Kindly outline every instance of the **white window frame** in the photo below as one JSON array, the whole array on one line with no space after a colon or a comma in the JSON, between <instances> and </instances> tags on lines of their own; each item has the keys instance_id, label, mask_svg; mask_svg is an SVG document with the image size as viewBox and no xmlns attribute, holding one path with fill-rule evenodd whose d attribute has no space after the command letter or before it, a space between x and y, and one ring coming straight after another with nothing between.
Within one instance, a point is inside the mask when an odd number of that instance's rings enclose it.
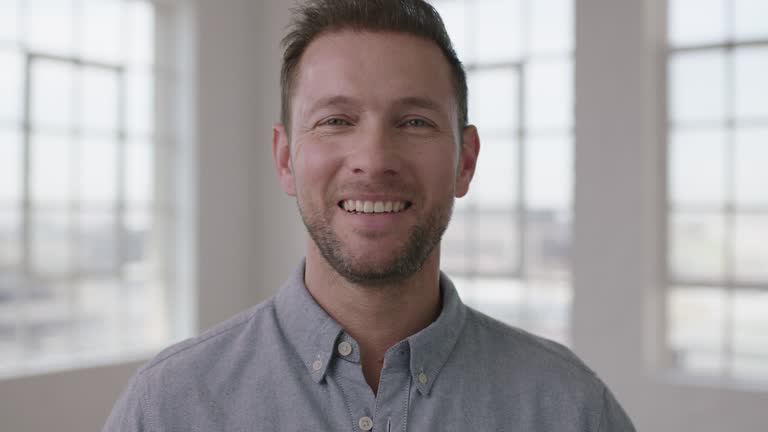
<instances>
[{"instance_id":1,"label":"white window frame","mask_svg":"<svg viewBox=\"0 0 768 432\"><path fill-rule=\"evenodd\" d=\"M740 126L735 118L733 102L734 89L733 58L734 51L741 48L754 47L768 48L768 38L739 41L727 41L719 43L693 44L676 47L670 46L666 49L665 64L667 65L677 54L692 53L721 53L725 55L726 66L725 85L726 102L725 115L722 123L709 122L709 126L714 126L726 133L727 137L725 143L726 159L722 162L725 167L726 197L722 206L715 205L709 206L676 207L669 198L669 187L665 188L663 204L667 221L664 225L664 247L661 252L665 257L665 276L667 289L714 288L723 293L725 298L723 306L723 341L718 353L723 363L722 370L715 379L732 382L735 386L748 386L752 384L743 378L735 377L731 368L734 357L733 342L734 335L733 296L735 290L768 291L768 284L736 280L733 276L734 226L736 216L748 212L740 211L733 202L735 183L734 161L735 143L733 136ZM724 269L722 279L715 281L705 278L675 278L671 269L669 257L671 239L669 228L672 215L681 210L689 214L715 214L723 216L724 235L723 254ZM669 136L675 128L668 116L663 121L667 132L664 138L665 151L664 155L667 159L670 147ZM674 368L672 348L669 343L665 343L665 353L661 360L667 368ZM768 217L768 208L759 207L749 210L748 214L755 214ZM669 314L660 314L661 327L668 329ZM755 121L750 119L741 124L768 126L768 121ZM665 73L664 81L665 99L668 101L669 83ZM725 0L726 7L731 13L735 0ZM764 385L768 388L768 376L755 379L765 381ZM668 160L664 160L668 173L672 168ZM684 370L677 370L671 373L690 374ZM669 340L669 332L666 330L665 340ZM690 377L696 379L702 377Z\"/></svg>"},{"instance_id":2,"label":"white window frame","mask_svg":"<svg viewBox=\"0 0 768 432\"><path fill-rule=\"evenodd\" d=\"M155 109L154 126L150 140L155 166L151 214L154 226L147 253L157 257L150 278L162 284L157 298L163 306L168 336L157 344L100 353L75 354L58 357L36 357L0 373L0 379L22 377L48 372L128 361L146 357L174 341L190 336L196 328L196 297L193 289L195 280L189 271L195 260L193 227L194 219L190 211L194 203L190 180L193 173L193 152L189 144L193 138L187 131L193 107L188 102L195 96L179 89L188 89L190 76L186 71L176 72L179 65L190 64L189 25L189 7L182 7L184 0L122 0L126 2L144 2L152 5L154 10L155 59L168 59L163 63L155 62L152 71ZM118 74L118 96L122 107L125 96L123 92L124 67L84 60L76 55L56 55L29 51L24 45L20 45L24 66L23 111L19 129L23 156L21 206L20 262L26 274L30 274L30 220L31 210L30 187L30 137L32 133L30 118L31 87L30 80L32 62L38 59L68 63L77 68L84 67L105 68ZM117 231L123 214L123 189L117 181L118 195L113 213ZM125 128L121 121L117 126L118 156L126 144ZM70 202L63 211L72 216L78 203ZM16 332L19 343L24 343L23 333ZM122 159L117 165L117 178L124 163ZM116 235L117 247L121 246L122 236Z\"/></svg>"},{"instance_id":3,"label":"white window frame","mask_svg":"<svg viewBox=\"0 0 768 432\"><path fill-rule=\"evenodd\" d=\"M516 191L516 202L513 209L488 209L471 201L454 207L454 216L461 216L467 220L463 237L467 244L473 245L473 227L478 221L477 216L485 214L506 215L514 218L514 228L517 238L516 253L517 261L510 271L490 272L470 266L463 271L446 270L456 283L459 292L467 304L489 313L485 307L494 305L485 300L480 292L483 288L482 283L475 285L474 281L479 279L512 280L520 284L522 299L514 312L516 316L514 321L510 323L566 344L570 344L570 330L567 325L561 327L560 322L568 322L570 317L570 302L572 298L573 217L574 213L572 190L569 190L568 204L563 208L545 209L547 213L556 216L566 216L570 222L567 226L569 255L563 274L547 275L531 275L528 270L528 259L531 252L528 244L531 213L541 210L530 205L530 199L527 189L528 178L527 151L531 144L531 137L564 136L573 155L574 137L573 118L570 119L570 126L562 128L530 128L526 121L526 82L529 68L539 62L567 60L572 77L574 69L574 54L572 50L560 53L533 53L525 51L512 60L487 62L473 58L464 63L468 82L473 72L502 71L514 77L517 97L514 103L517 110L514 126L509 135L515 139L516 174L515 183L511 185ZM547 282L561 285L568 293L562 310L558 308L557 312L565 315L546 328L542 328L533 317L535 313L531 300L532 294L537 288L536 282ZM472 40L471 20L473 9L464 16L467 30L465 43ZM530 29L524 25L518 30L521 42L528 40ZM525 14L534 0L522 0L521 12ZM480 126L481 153L479 158L483 158L482 145L485 130ZM466 5L473 0L461 0ZM451 2L445 0L430 3ZM446 245L444 240L443 245L444 254ZM470 125L473 120L470 112ZM472 288L466 289L464 283Z\"/></svg>"}]
</instances>

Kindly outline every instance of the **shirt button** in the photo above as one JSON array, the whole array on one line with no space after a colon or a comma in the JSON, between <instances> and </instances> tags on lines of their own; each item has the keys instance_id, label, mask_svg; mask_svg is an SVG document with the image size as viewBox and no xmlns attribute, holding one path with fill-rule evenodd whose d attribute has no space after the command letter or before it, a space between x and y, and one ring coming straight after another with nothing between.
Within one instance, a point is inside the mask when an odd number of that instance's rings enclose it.
<instances>
[{"instance_id":1,"label":"shirt button","mask_svg":"<svg viewBox=\"0 0 768 432\"><path fill-rule=\"evenodd\" d=\"M423 385L427 383L428 379L427 375L423 372L421 372L420 374L419 372L418 378L419 382Z\"/></svg>"},{"instance_id":2,"label":"shirt button","mask_svg":"<svg viewBox=\"0 0 768 432\"><path fill-rule=\"evenodd\" d=\"M360 418L358 424L361 430L366 431L370 431L373 427L373 423L372 419L366 416Z\"/></svg>"},{"instance_id":3,"label":"shirt button","mask_svg":"<svg viewBox=\"0 0 768 432\"><path fill-rule=\"evenodd\" d=\"M322 362L319 360L315 360L312 365L313 370L318 371L322 368Z\"/></svg>"},{"instance_id":4,"label":"shirt button","mask_svg":"<svg viewBox=\"0 0 768 432\"><path fill-rule=\"evenodd\" d=\"M343 356L347 356L352 353L352 348L351 344L345 341L341 342L338 346L338 352Z\"/></svg>"}]
</instances>

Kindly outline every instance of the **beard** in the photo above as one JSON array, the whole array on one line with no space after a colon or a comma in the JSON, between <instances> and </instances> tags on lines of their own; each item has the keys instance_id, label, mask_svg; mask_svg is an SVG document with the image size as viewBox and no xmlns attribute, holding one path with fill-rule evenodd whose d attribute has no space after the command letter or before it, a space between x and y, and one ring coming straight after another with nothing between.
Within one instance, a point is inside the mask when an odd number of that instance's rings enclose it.
<instances>
[{"instance_id":1,"label":"beard","mask_svg":"<svg viewBox=\"0 0 768 432\"><path fill-rule=\"evenodd\" d=\"M327 212L307 211L302 205L301 200L297 200L299 211L306 229L324 258L335 271L349 282L364 285L375 285L403 281L420 271L429 256L439 243L450 221L454 200L451 196L444 204L431 210L422 220L411 228L406 241L387 259L377 263L366 263L359 257L354 256L346 250L343 243L331 226L332 214L338 210L329 205Z\"/></svg>"}]
</instances>

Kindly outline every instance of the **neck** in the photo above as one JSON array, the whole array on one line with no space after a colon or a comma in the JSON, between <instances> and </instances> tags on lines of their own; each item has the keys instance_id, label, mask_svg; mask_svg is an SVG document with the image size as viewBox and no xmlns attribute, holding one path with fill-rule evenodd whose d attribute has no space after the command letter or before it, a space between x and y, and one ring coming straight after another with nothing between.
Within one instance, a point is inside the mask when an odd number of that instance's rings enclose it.
<instances>
[{"instance_id":1,"label":"neck","mask_svg":"<svg viewBox=\"0 0 768 432\"><path fill-rule=\"evenodd\" d=\"M309 239L305 272L305 285L315 301L357 341L360 347L364 375L372 389L376 392L385 351L393 345L426 327L438 317L441 307L439 280L439 247L435 248L419 272L404 280L388 283L365 284L349 282L334 271Z\"/></svg>"}]
</instances>

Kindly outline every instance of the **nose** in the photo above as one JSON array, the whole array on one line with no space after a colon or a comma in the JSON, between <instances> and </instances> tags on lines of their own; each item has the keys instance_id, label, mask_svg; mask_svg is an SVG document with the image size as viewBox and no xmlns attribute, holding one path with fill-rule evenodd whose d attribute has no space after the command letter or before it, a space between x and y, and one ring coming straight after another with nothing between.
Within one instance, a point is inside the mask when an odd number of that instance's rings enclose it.
<instances>
[{"instance_id":1,"label":"nose","mask_svg":"<svg viewBox=\"0 0 768 432\"><path fill-rule=\"evenodd\" d=\"M396 176L400 173L402 161L394 134L389 131L385 127L373 126L362 131L348 159L348 166L355 175L364 176L371 178L390 177Z\"/></svg>"}]
</instances>

